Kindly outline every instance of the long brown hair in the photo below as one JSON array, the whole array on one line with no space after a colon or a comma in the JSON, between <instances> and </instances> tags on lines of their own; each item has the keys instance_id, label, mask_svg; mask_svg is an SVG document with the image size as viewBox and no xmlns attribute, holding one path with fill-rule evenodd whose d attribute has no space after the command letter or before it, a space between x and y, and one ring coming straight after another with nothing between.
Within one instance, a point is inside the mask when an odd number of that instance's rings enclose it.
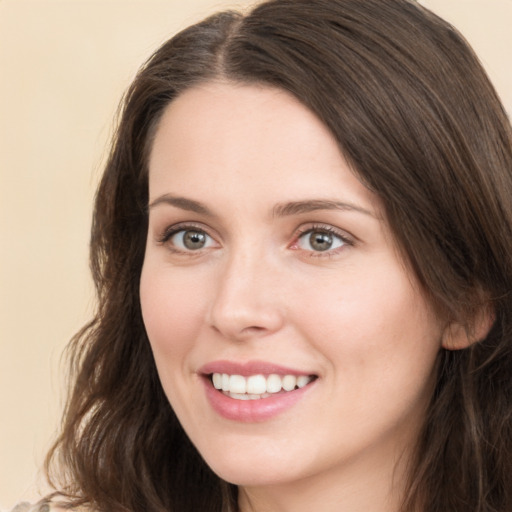
<instances>
[{"instance_id":1,"label":"long brown hair","mask_svg":"<svg viewBox=\"0 0 512 512\"><path fill-rule=\"evenodd\" d=\"M142 68L125 97L117 132L96 199L91 244L91 266L99 300L96 318L77 335L70 346L73 386L65 413L63 430L46 461L60 469L61 491L76 504L85 504L102 511L236 511L236 488L222 481L207 467L180 426L160 386L140 312L139 285L147 227L147 162L153 136L165 106L184 90L206 80L225 79L239 83L262 83L288 90L315 113L333 133L358 178L381 198L398 246L439 313L471 330L473 318L482 307L492 311L494 323L487 336L463 350L439 352L437 384L412 463L403 511L433 511L511 512L512 504L512 137L510 124L496 94L475 55L454 28L411 0L270 0L258 6L245 16L232 12L221 13L183 31L163 45Z\"/></svg>"}]
</instances>

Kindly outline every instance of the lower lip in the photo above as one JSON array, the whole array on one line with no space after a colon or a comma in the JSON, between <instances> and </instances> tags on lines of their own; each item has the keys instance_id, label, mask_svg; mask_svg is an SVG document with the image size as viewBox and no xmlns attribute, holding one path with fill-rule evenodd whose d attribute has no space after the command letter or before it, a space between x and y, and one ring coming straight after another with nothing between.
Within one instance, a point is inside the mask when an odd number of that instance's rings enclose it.
<instances>
[{"instance_id":1,"label":"lower lip","mask_svg":"<svg viewBox=\"0 0 512 512\"><path fill-rule=\"evenodd\" d=\"M303 398L306 393L310 390L316 381L315 380L302 388L287 392L283 392L277 393L269 397L255 400L239 400L231 398L213 387L210 379L205 377L203 380L205 383L206 395L213 409L221 416L230 420L246 423L253 423L266 421L275 417L290 408Z\"/></svg>"}]
</instances>

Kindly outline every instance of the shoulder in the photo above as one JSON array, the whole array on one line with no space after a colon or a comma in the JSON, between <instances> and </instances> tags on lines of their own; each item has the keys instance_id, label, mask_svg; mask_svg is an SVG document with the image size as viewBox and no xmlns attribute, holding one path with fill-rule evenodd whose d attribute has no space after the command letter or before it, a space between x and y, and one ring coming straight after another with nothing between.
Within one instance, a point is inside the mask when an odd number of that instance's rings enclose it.
<instances>
[{"instance_id":1,"label":"shoulder","mask_svg":"<svg viewBox=\"0 0 512 512\"><path fill-rule=\"evenodd\" d=\"M5 512L69 512L69 510L60 507L47 501L43 501L36 504L32 504L27 502L23 502L18 504L10 511L2 511ZM82 509L74 509L75 512L86 512Z\"/></svg>"},{"instance_id":2,"label":"shoulder","mask_svg":"<svg viewBox=\"0 0 512 512\"><path fill-rule=\"evenodd\" d=\"M47 504L40 503L35 505L27 502L21 502L15 506L12 510L8 511L2 511L5 512L51 512L51 507Z\"/></svg>"},{"instance_id":3,"label":"shoulder","mask_svg":"<svg viewBox=\"0 0 512 512\"><path fill-rule=\"evenodd\" d=\"M53 509L49 503L43 503L33 504L26 502L21 502L14 507L10 512L58 512L58 510L54 508Z\"/></svg>"}]
</instances>

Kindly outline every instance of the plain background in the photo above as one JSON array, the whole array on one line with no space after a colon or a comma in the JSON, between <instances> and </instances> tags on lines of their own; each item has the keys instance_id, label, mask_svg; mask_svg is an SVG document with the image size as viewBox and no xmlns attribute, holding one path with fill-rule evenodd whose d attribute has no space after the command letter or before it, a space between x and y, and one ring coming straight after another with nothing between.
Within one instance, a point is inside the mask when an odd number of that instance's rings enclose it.
<instances>
[{"instance_id":1,"label":"plain background","mask_svg":"<svg viewBox=\"0 0 512 512\"><path fill-rule=\"evenodd\" d=\"M55 1L0 0L0 508L8 508L21 499L33 499L45 485L37 471L57 427L65 389L65 368L61 356L66 343L92 314L93 296L88 270L87 253L92 200L103 162L118 102L140 64L170 35L213 12L227 7L248 6L252 3L245 0L136 0L65 0ZM512 0L424 0L424 4L458 27L474 47L488 71L508 110L512 114Z\"/></svg>"}]
</instances>

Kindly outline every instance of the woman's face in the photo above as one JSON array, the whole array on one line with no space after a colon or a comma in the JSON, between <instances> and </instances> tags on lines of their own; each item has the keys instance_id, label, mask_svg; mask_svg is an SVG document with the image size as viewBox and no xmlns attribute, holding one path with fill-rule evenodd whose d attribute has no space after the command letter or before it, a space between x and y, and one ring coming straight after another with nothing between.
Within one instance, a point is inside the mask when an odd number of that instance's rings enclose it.
<instances>
[{"instance_id":1,"label":"woman's face","mask_svg":"<svg viewBox=\"0 0 512 512\"><path fill-rule=\"evenodd\" d=\"M329 475L390 475L397 460L415 439L432 389L435 360L440 346L441 326L415 280L398 254L377 197L365 188L351 171L327 128L293 96L277 89L243 85L211 83L187 91L168 106L157 131L149 163L149 230L141 283L142 313L163 388L184 429L212 469L229 482L251 487L292 483Z\"/></svg>"}]
</instances>

